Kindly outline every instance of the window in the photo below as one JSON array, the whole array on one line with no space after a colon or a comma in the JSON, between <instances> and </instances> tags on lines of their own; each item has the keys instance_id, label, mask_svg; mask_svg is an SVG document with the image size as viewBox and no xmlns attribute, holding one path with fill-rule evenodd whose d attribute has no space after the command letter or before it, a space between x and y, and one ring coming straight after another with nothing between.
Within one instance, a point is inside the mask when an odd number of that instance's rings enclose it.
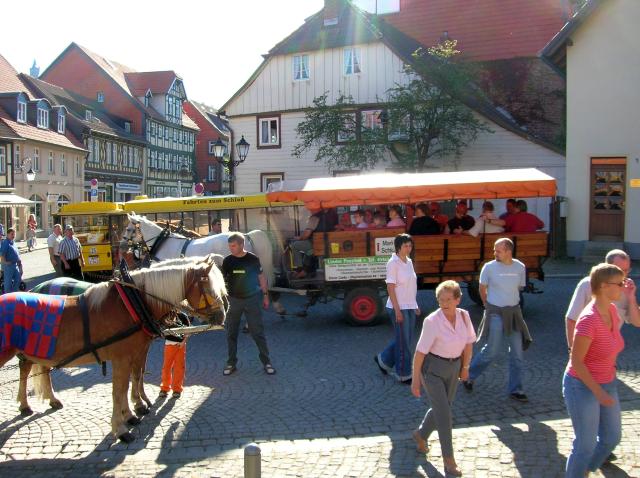
<instances>
[{"instance_id":1,"label":"window","mask_svg":"<svg viewBox=\"0 0 640 478\"><path fill-rule=\"evenodd\" d=\"M17 122L22 123L26 123L27 119L27 102L24 95L20 94L17 101Z\"/></svg>"},{"instance_id":2,"label":"window","mask_svg":"<svg viewBox=\"0 0 640 478\"><path fill-rule=\"evenodd\" d=\"M98 92L97 93L97 102L100 103L104 103L104 92L100 91Z\"/></svg>"},{"instance_id":3,"label":"window","mask_svg":"<svg viewBox=\"0 0 640 478\"><path fill-rule=\"evenodd\" d=\"M61 166L60 170L60 174L64 176L66 176L67 175L66 160L64 153L61 154L60 162L60 166Z\"/></svg>"},{"instance_id":4,"label":"window","mask_svg":"<svg viewBox=\"0 0 640 478\"><path fill-rule=\"evenodd\" d=\"M356 113L347 113L343 118L343 128L338 132L337 137L337 143L345 143L356 139L357 124L356 119Z\"/></svg>"},{"instance_id":5,"label":"window","mask_svg":"<svg viewBox=\"0 0 640 478\"><path fill-rule=\"evenodd\" d=\"M14 147L14 163L15 167L19 167L21 164L21 146L16 144Z\"/></svg>"},{"instance_id":6,"label":"window","mask_svg":"<svg viewBox=\"0 0 640 478\"><path fill-rule=\"evenodd\" d=\"M131 133L131 123L127 121L125 121L124 126L125 132L130 133Z\"/></svg>"},{"instance_id":7,"label":"window","mask_svg":"<svg viewBox=\"0 0 640 478\"><path fill-rule=\"evenodd\" d=\"M32 161L32 165L33 169L35 172L39 172L40 170L39 152L39 148L35 147L34 150Z\"/></svg>"},{"instance_id":8,"label":"window","mask_svg":"<svg viewBox=\"0 0 640 478\"><path fill-rule=\"evenodd\" d=\"M76 177L81 177L81 163L79 158L77 157L76 156L75 163L75 167Z\"/></svg>"},{"instance_id":9,"label":"window","mask_svg":"<svg viewBox=\"0 0 640 478\"><path fill-rule=\"evenodd\" d=\"M33 193L29 199L35 203L30 206L30 213L35 215L36 220L38 224L42 224L42 213L43 199L39 196Z\"/></svg>"},{"instance_id":10,"label":"window","mask_svg":"<svg viewBox=\"0 0 640 478\"><path fill-rule=\"evenodd\" d=\"M257 118L259 131L258 133L259 141L258 147L273 147L280 148L280 117L279 117Z\"/></svg>"},{"instance_id":11,"label":"window","mask_svg":"<svg viewBox=\"0 0 640 478\"><path fill-rule=\"evenodd\" d=\"M359 7L368 12L381 15L400 12L400 0L375 0L375 2L368 0L356 0L354 3Z\"/></svg>"},{"instance_id":12,"label":"window","mask_svg":"<svg viewBox=\"0 0 640 478\"><path fill-rule=\"evenodd\" d=\"M39 102L37 109L37 128L49 129L49 110L43 102Z\"/></svg>"},{"instance_id":13,"label":"window","mask_svg":"<svg viewBox=\"0 0 640 478\"><path fill-rule=\"evenodd\" d=\"M65 133L65 126L66 116L64 110L61 108L58 112L58 133L63 134Z\"/></svg>"},{"instance_id":14,"label":"window","mask_svg":"<svg viewBox=\"0 0 640 478\"><path fill-rule=\"evenodd\" d=\"M361 73L361 57L359 48L348 48L344 50L344 75L350 75L357 74Z\"/></svg>"},{"instance_id":15,"label":"window","mask_svg":"<svg viewBox=\"0 0 640 478\"><path fill-rule=\"evenodd\" d=\"M216 182L217 180L217 165L208 165L207 175L207 179L205 179L209 182Z\"/></svg>"},{"instance_id":16,"label":"window","mask_svg":"<svg viewBox=\"0 0 640 478\"><path fill-rule=\"evenodd\" d=\"M293 78L298 81L303 80L308 80L310 76L309 73L309 55L295 55L293 58Z\"/></svg>"},{"instance_id":17,"label":"window","mask_svg":"<svg viewBox=\"0 0 640 478\"><path fill-rule=\"evenodd\" d=\"M2 145L0 147L0 173L4 174L6 171L6 158L7 160L6 151L6 146Z\"/></svg>"},{"instance_id":18,"label":"window","mask_svg":"<svg viewBox=\"0 0 640 478\"><path fill-rule=\"evenodd\" d=\"M260 176L261 185L260 183L260 192L267 192L270 184L279 182L284 180L284 172L275 172L273 173L261 173Z\"/></svg>"},{"instance_id":19,"label":"window","mask_svg":"<svg viewBox=\"0 0 640 478\"><path fill-rule=\"evenodd\" d=\"M150 91L147 91L146 95L145 93L144 102L145 106L148 107L150 102L150 100L152 96Z\"/></svg>"},{"instance_id":20,"label":"window","mask_svg":"<svg viewBox=\"0 0 640 478\"><path fill-rule=\"evenodd\" d=\"M49 174L53 174L55 171L54 159L54 155L52 151L49 151L48 162L48 172Z\"/></svg>"},{"instance_id":21,"label":"window","mask_svg":"<svg viewBox=\"0 0 640 478\"><path fill-rule=\"evenodd\" d=\"M383 127L382 123L380 118L382 110L376 110L363 110L361 113L361 123L363 129L378 129Z\"/></svg>"},{"instance_id":22,"label":"window","mask_svg":"<svg viewBox=\"0 0 640 478\"><path fill-rule=\"evenodd\" d=\"M92 111L90 110L85 110L85 120L87 121L91 121L92 119Z\"/></svg>"}]
</instances>

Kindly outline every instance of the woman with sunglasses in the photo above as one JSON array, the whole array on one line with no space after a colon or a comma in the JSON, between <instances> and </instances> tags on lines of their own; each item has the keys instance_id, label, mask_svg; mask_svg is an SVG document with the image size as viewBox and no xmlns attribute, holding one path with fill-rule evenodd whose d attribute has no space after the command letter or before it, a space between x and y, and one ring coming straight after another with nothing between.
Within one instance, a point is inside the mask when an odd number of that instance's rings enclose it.
<instances>
[{"instance_id":1,"label":"woman with sunglasses","mask_svg":"<svg viewBox=\"0 0 640 478\"><path fill-rule=\"evenodd\" d=\"M613 302L619 300L624 286L624 272L617 266L603 263L593 267L590 274L590 281L593 299L585 308L576 323L570 357L563 379L563 396L573 425L575 437L572 450L567 460L566 473L567 478L583 477L590 471L596 471L603 463L619 442L621 437L621 414L616 382L616 357L624 349L624 342L618 325L620 318Z\"/></svg>"}]
</instances>

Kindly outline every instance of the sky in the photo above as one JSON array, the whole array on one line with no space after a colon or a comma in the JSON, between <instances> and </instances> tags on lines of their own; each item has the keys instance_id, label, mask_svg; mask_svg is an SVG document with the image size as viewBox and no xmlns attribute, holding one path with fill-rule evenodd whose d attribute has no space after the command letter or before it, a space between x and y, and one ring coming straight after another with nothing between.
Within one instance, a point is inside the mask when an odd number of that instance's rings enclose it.
<instances>
[{"instance_id":1,"label":"sky","mask_svg":"<svg viewBox=\"0 0 640 478\"><path fill-rule=\"evenodd\" d=\"M108 59L125 65L137 71L174 70L183 80L188 98L219 108L242 86L262 61L262 55L304 23L304 19L322 9L325 0L118 0L27 0L23 3L18 1L2 2L2 13L3 20L0 36L0 53L20 72L28 73L35 58L41 73L71 42L75 42ZM370 4L373 0L356 0L362 4Z\"/></svg>"}]
</instances>

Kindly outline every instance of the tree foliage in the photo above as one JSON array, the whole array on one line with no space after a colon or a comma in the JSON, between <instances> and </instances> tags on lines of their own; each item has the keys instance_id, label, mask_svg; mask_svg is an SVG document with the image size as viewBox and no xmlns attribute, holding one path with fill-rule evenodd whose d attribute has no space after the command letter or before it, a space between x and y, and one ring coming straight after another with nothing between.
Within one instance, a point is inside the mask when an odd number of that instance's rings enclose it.
<instances>
[{"instance_id":1,"label":"tree foliage","mask_svg":"<svg viewBox=\"0 0 640 478\"><path fill-rule=\"evenodd\" d=\"M473 100L472 94L481 94L472 89L471 72L452 60L457 53L455 41L447 41L437 47L415 51L413 65L404 67L408 80L405 84L398 84L387 91L387 98L379 100L384 111L379 119L383 120L384 128L364 128L361 119L354 114L356 107L351 97L340 96L333 105L327 104L327 93L314 100L314 107L307 112L305 118L296 128L300 143L294 148L293 155L300 158L313 147L317 148L315 161L324 161L331 169L371 169L384 159L390 159L394 168L403 170L422 171L432 166L432 160L436 158L456 159L469 144L475 140L480 132L491 131L464 103Z\"/></svg>"}]
</instances>

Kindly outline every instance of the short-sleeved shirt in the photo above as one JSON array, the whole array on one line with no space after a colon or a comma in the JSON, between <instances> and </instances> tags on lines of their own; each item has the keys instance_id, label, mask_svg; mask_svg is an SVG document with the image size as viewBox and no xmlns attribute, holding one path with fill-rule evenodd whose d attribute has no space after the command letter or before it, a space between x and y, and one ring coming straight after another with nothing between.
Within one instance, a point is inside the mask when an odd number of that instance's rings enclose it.
<instances>
[{"instance_id":1,"label":"short-sleeved shirt","mask_svg":"<svg viewBox=\"0 0 640 478\"><path fill-rule=\"evenodd\" d=\"M570 320L577 321L583 311L592 300L592 293L590 281L590 277L585 277L577 285L566 313L565 318ZM618 314L621 319L617 325L621 328L624 322L629 322L629 302L626 294L622 292L620 300L612 302L616 305Z\"/></svg>"},{"instance_id":2,"label":"short-sleeved shirt","mask_svg":"<svg viewBox=\"0 0 640 478\"><path fill-rule=\"evenodd\" d=\"M74 260L79 258L81 253L81 245L78 239L74 235L71 239L65 236L59 243L58 252L60 254L64 254L66 260Z\"/></svg>"},{"instance_id":3,"label":"short-sleeved shirt","mask_svg":"<svg viewBox=\"0 0 640 478\"><path fill-rule=\"evenodd\" d=\"M469 234L476 237L481 233L499 233L504 231L504 227L487 222L484 217L479 217L475 222L474 226L468 230Z\"/></svg>"},{"instance_id":4,"label":"short-sleeved shirt","mask_svg":"<svg viewBox=\"0 0 640 478\"><path fill-rule=\"evenodd\" d=\"M452 233L455 229L460 228L463 230L467 230L471 229L474 225L475 221L473 217L469 215L465 215L461 217L455 216L448 221L449 228Z\"/></svg>"},{"instance_id":5,"label":"short-sleeved shirt","mask_svg":"<svg viewBox=\"0 0 640 478\"><path fill-rule=\"evenodd\" d=\"M260 292L259 276L263 271L259 258L251 252L247 252L241 257L237 257L233 255L229 255L223 260L222 271L228 290L230 296L236 298L246 298L254 296Z\"/></svg>"},{"instance_id":6,"label":"short-sleeved shirt","mask_svg":"<svg viewBox=\"0 0 640 478\"><path fill-rule=\"evenodd\" d=\"M387 227L391 228L394 227L404 227L405 225L405 223L402 218L396 217L388 222L386 226Z\"/></svg>"},{"instance_id":7,"label":"short-sleeved shirt","mask_svg":"<svg viewBox=\"0 0 640 478\"><path fill-rule=\"evenodd\" d=\"M487 293L487 302L495 306L500 307L514 306L520 303L519 290L526 286L526 269L523 263L516 259L512 259L512 263L508 265L496 260L491 261L485 264L481 270L479 284L488 286Z\"/></svg>"},{"instance_id":8,"label":"short-sleeved shirt","mask_svg":"<svg viewBox=\"0 0 640 478\"><path fill-rule=\"evenodd\" d=\"M15 242L8 239L5 239L0 246L0 254L6 262L11 263L15 263L20 262L20 258L19 251L17 247L14 243Z\"/></svg>"},{"instance_id":9,"label":"short-sleeved shirt","mask_svg":"<svg viewBox=\"0 0 640 478\"><path fill-rule=\"evenodd\" d=\"M62 236L59 236L54 233L53 233L47 238L47 242L48 248L53 248L53 253L55 256L59 255L59 245L62 240Z\"/></svg>"},{"instance_id":10,"label":"short-sleeved shirt","mask_svg":"<svg viewBox=\"0 0 640 478\"><path fill-rule=\"evenodd\" d=\"M520 233L524 233L535 232L544 227L544 223L536 216L527 212L518 212L520 213L513 214L505 218L505 227L506 231Z\"/></svg>"},{"instance_id":11,"label":"short-sleeved shirt","mask_svg":"<svg viewBox=\"0 0 640 478\"><path fill-rule=\"evenodd\" d=\"M440 225L432 218L428 216L423 216L414 218L408 231L410 235L435 235L440 234Z\"/></svg>"},{"instance_id":12,"label":"short-sleeved shirt","mask_svg":"<svg viewBox=\"0 0 640 478\"><path fill-rule=\"evenodd\" d=\"M611 304L609 309L612 322L612 330L608 330L593 301L583 312L576 323L574 337L583 336L591 338L591 344L584 358L584 363L595 381L601 384L610 382L615 379L616 371L615 367L617 356L624 348L624 341L620 333L620 328L617 324L620 320L615 305ZM567 369L568 373L575 378L579 378L569 362Z\"/></svg>"},{"instance_id":13,"label":"short-sleeved shirt","mask_svg":"<svg viewBox=\"0 0 640 478\"><path fill-rule=\"evenodd\" d=\"M476 339L476 335L468 313L462 309L456 309L455 329L444 315L442 309L438 309L425 318L421 334L415 350L425 354L431 353L446 358L456 358L460 356L467 344L474 343Z\"/></svg>"},{"instance_id":14,"label":"short-sleeved shirt","mask_svg":"<svg viewBox=\"0 0 640 478\"><path fill-rule=\"evenodd\" d=\"M388 284L395 284L395 291L398 304L401 310L414 310L418 308L417 301L417 277L411 259L408 257L406 262L402 261L394 252L386 266L386 278L385 282ZM389 297L386 304L386 308L393 308L393 304Z\"/></svg>"}]
</instances>

